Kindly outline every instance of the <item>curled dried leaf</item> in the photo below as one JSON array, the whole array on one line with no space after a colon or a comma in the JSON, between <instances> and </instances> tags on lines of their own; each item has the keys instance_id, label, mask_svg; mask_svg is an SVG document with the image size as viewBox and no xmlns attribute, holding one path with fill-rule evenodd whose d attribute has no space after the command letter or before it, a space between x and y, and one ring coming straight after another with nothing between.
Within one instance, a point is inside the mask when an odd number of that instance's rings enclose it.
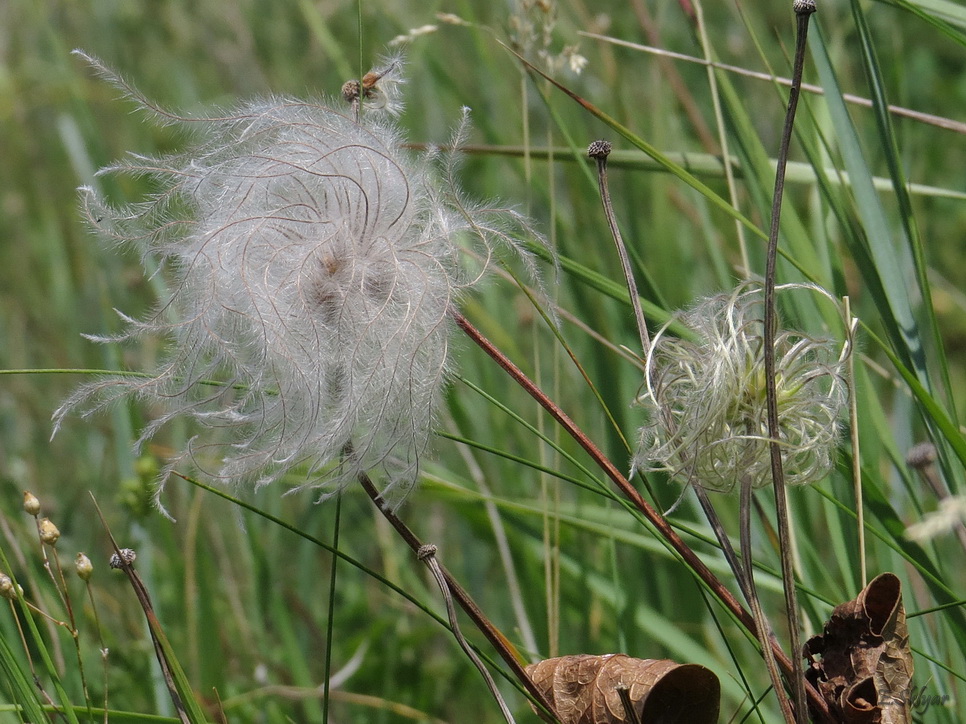
<instances>
[{"instance_id":1,"label":"curled dried leaf","mask_svg":"<svg viewBox=\"0 0 966 724\"><path fill-rule=\"evenodd\" d=\"M714 672L695 664L681 664L668 660L640 660L621 654L603 655L574 655L544 660L526 667L527 673L553 704L562 724L632 724L634 715L641 724L684 722L690 724L712 724L717 721L720 702L720 685ZM620 692L625 689L635 712L631 715L624 709Z\"/></svg>"},{"instance_id":2,"label":"curled dried leaf","mask_svg":"<svg viewBox=\"0 0 966 724\"><path fill-rule=\"evenodd\" d=\"M870 582L855 600L841 604L834 609L821 634L810 639L805 645L805 657L810 661L806 676L824 697L837 721L849 723L904 724L911 721L909 698L913 669L913 664L901 595L901 583L893 573L883 573Z\"/></svg>"}]
</instances>

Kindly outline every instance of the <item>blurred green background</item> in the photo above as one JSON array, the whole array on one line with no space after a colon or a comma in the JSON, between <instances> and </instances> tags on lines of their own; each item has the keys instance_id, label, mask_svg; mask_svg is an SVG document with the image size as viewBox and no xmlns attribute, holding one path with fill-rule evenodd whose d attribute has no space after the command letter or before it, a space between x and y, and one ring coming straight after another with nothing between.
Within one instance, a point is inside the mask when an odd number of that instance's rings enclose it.
<instances>
[{"instance_id":1,"label":"blurred green background","mask_svg":"<svg viewBox=\"0 0 966 724\"><path fill-rule=\"evenodd\" d=\"M472 145L529 147L530 159L491 150L466 156L460 180L471 198L498 199L525 211L561 254L617 283L621 277L589 167L579 154L592 139L607 135L621 151L633 146L542 81L532 82L499 40L537 62L578 53L588 60L580 75L560 64L555 77L665 152L690 154L699 170L722 152L706 68L581 35L589 32L701 57L692 17L670 0L524 2L336 1L6 0L0 5L0 369L152 369L163 352L164 339L122 348L95 344L80 335L119 332L117 309L137 318L158 301L159 280L150 280L134 250L108 248L91 234L79 214L76 187L95 184L117 203L136 201L153 190L145 179L94 176L96 170L129 153L152 155L183 150L191 140L181 128L155 124L69 52L76 47L98 57L163 107L190 116L262 95L328 96L369 67L395 37L407 34L404 128L413 144L446 144L463 106L472 108ZM140 459L130 453L131 439L153 410L132 403L87 420L71 419L52 442L50 415L85 373L0 375L0 545L30 594L56 611L53 587L43 576L31 520L19 510L22 489L32 489L61 530L64 561L85 549L99 567L94 587L109 657L111 707L147 713L170 713L138 608L125 583L105 570L109 546L87 495L95 493L118 540L138 549L139 565L182 663L214 718L216 693L231 721L319 721L331 559L323 550L186 483L173 479L163 498L177 525L149 507L150 486L161 464L194 431L178 423L163 431ZM505 458L441 438L423 484L400 511L528 657L623 650L637 657L694 660L716 669L725 690L722 720L741 720L768 685L753 648L701 594L688 573L617 505ZM342 671L332 722L500 721L498 710L445 629L358 569L342 567L334 609L333 667ZM633 320L625 305L570 273L545 270L547 293L560 301L563 330L617 422L614 428L523 295L499 278L466 304L466 314L538 380L623 468L642 413L632 405L641 377L616 346L634 346ZM849 108L863 162L870 175L887 179L890 160L899 159L909 181L933 189L911 195L944 354L925 332L929 372L951 380L936 393L950 411L966 403L964 140L962 132L893 115L895 150L868 108ZM642 296L668 312L733 284L743 274L735 224L697 193L638 154L610 173L616 213L637 262ZM869 570L902 573L910 611L935 605L933 594L903 557L902 527L936 506L902 467L901 455L926 432L910 395L874 344L863 342L863 462L883 492ZM966 10L950 2L858 4L866 15L888 102L961 122L966 104ZM881 333L880 303L849 240L866 221L843 192L846 224L813 182L792 180L786 194L798 237L815 241L808 271L837 294L851 293L857 316ZM797 495L811 631L841 602L857 593L854 522L813 491ZM795 21L786 3L756 1L703 7L712 56L743 68L787 75ZM590 480L462 380L455 380L441 427L449 433ZM361 494L350 489L342 513L342 548L439 611L438 594ZM728 74L738 105L723 108L732 152L750 166L758 145L775 158L785 97L767 82ZM958 675L917 658L917 683L954 698L951 709L930 711L927 721L960 721L964 713L962 630L950 638L939 615L914 619L913 640ZM869 97L869 83L851 7L841 2L822 4L815 18L843 92ZM560 435L481 353L459 341L459 374L556 439ZM235 492L322 540L331 540L334 504L313 505L313 494L271 490ZM826 141L819 163L842 168L837 152L846 145L823 100L806 93L797 128L815 144ZM765 228L770 185L750 172L739 184L741 212ZM99 655L81 588L77 588L86 670L95 703L102 694ZM950 536L925 553L962 598L961 550ZM47 632L69 692L82 702L71 646L64 635ZM655 476L651 487L661 509L672 506L681 490ZM904 225L894 192L878 194L889 229ZM847 464L825 489L851 507ZM747 237L752 269L763 272L761 241ZM721 173L695 171L717 193L728 196ZM690 537L726 580L730 580L712 546ZM778 628L781 608L772 576L764 585ZM674 519L706 533L688 502ZM16 649L17 632L0 611L0 632ZM510 697L522 722L535 720L518 694ZM765 538L761 553L765 566L776 560ZM793 142L792 159L808 166L799 143ZM769 703L752 721L773 721ZM438 12L456 14L465 24L441 21ZM805 80L820 81L809 57Z\"/></svg>"}]
</instances>

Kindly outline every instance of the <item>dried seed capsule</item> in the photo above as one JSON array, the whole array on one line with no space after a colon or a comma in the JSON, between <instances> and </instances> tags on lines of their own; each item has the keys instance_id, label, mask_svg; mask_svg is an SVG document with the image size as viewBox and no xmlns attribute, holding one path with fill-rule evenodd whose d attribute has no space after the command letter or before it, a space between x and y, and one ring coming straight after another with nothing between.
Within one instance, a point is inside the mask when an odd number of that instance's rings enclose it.
<instances>
[{"instance_id":1,"label":"dried seed capsule","mask_svg":"<svg viewBox=\"0 0 966 724\"><path fill-rule=\"evenodd\" d=\"M136 558L136 554L133 549L125 548L120 550L120 554L116 553L112 554L109 564L112 569L118 569L133 563Z\"/></svg>"},{"instance_id":2,"label":"dried seed capsule","mask_svg":"<svg viewBox=\"0 0 966 724\"><path fill-rule=\"evenodd\" d=\"M60 532L54 523L47 518L42 518L39 523L39 529L40 537L43 543L53 546L56 544L60 536Z\"/></svg>"},{"instance_id":3,"label":"dried seed capsule","mask_svg":"<svg viewBox=\"0 0 966 724\"><path fill-rule=\"evenodd\" d=\"M15 584L10 577L5 574L0 574L0 597L13 600L23 595L23 589L19 584Z\"/></svg>"},{"instance_id":4,"label":"dried seed capsule","mask_svg":"<svg viewBox=\"0 0 966 724\"><path fill-rule=\"evenodd\" d=\"M40 513L40 502L38 498L29 491L23 491L23 508L29 515L36 516Z\"/></svg>"},{"instance_id":5,"label":"dried seed capsule","mask_svg":"<svg viewBox=\"0 0 966 724\"><path fill-rule=\"evenodd\" d=\"M911 467L918 470L925 469L934 463L937 457L937 452L935 446L930 442L924 442L916 445L907 452L906 463Z\"/></svg>"},{"instance_id":6,"label":"dried seed capsule","mask_svg":"<svg viewBox=\"0 0 966 724\"><path fill-rule=\"evenodd\" d=\"M78 553L75 558L75 569L77 574L82 580L87 581L89 580L93 573L93 564L87 555L83 553Z\"/></svg>"},{"instance_id":7,"label":"dried seed capsule","mask_svg":"<svg viewBox=\"0 0 966 724\"><path fill-rule=\"evenodd\" d=\"M587 155L591 158L598 159L602 158L606 159L611 152L612 148L612 144L606 140L600 139L594 141L588 146Z\"/></svg>"}]
</instances>

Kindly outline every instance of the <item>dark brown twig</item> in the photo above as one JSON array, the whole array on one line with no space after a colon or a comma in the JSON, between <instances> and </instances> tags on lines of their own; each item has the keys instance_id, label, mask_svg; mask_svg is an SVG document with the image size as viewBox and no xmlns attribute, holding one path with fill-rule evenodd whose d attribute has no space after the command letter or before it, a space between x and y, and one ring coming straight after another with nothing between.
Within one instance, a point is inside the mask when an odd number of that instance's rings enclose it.
<instances>
[{"instance_id":1,"label":"dark brown twig","mask_svg":"<svg viewBox=\"0 0 966 724\"><path fill-rule=\"evenodd\" d=\"M134 554L130 549L120 549L92 493L91 495L95 509L107 533L114 551L111 561L111 567L120 568L127 576L149 624L149 631L162 674L174 707L182 724L193 724L179 693L163 647L155 632L161 628L146 588L143 582L133 566Z\"/></svg>"},{"instance_id":2,"label":"dark brown twig","mask_svg":"<svg viewBox=\"0 0 966 724\"><path fill-rule=\"evenodd\" d=\"M622 685L617 687L616 691L623 707L627 724L641 724L639 717L631 699L629 691L627 687Z\"/></svg>"},{"instance_id":3,"label":"dark brown twig","mask_svg":"<svg viewBox=\"0 0 966 724\"><path fill-rule=\"evenodd\" d=\"M604 140L598 140L591 143L587 152L589 157L595 159L597 165L599 190L606 218L617 249L629 294L630 300L634 314L643 355L647 357L650 347L650 340L635 280L628 253L620 232L613 209L608 187L607 170L607 158L612 149L611 142Z\"/></svg>"},{"instance_id":4,"label":"dark brown twig","mask_svg":"<svg viewBox=\"0 0 966 724\"><path fill-rule=\"evenodd\" d=\"M477 606L470 596L443 566L439 565L439 569L452 596L497 651L519 680L538 704L559 721L558 717L553 706L546 697L534 684L525 670L519 656L512 645ZM396 514L384 500L369 477L363 473L358 478L361 486L383 516L393 527L415 554L419 555L424 545L415 534Z\"/></svg>"},{"instance_id":5,"label":"dark brown twig","mask_svg":"<svg viewBox=\"0 0 966 724\"><path fill-rule=\"evenodd\" d=\"M795 588L795 575L792 557L790 528L781 450L775 370L775 352L774 348L777 326L775 295L777 252L785 172L790 142L800 91L809 18L816 10L815 0L795 0L793 7L797 18L797 34L792 81L778 156L764 283L764 310L763 349L766 389L767 418L770 443L770 454L786 611L790 633L790 649L797 654L793 656L792 686L798 722L807 722L804 674L801 657L796 653L801 650L797 598Z\"/></svg>"}]
</instances>

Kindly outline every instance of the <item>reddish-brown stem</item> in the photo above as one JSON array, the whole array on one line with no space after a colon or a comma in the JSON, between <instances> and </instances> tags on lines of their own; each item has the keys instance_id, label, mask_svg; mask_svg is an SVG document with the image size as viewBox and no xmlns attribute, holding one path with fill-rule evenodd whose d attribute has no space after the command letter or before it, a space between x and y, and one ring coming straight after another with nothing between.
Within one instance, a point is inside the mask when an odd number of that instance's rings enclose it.
<instances>
[{"instance_id":1,"label":"reddish-brown stem","mask_svg":"<svg viewBox=\"0 0 966 724\"><path fill-rule=\"evenodd\" d=\"M646 501L627 479L586 434L534 383L459 312L453 309L454 319L462 331L510 375L514 381L541 405L590 456L621 492L651 524L665 541L749 632L756 633L757 629L753 618L732 593L714 574L673 529L663 516ZM809 704L822 721L832 721L825 701L814 687L808 684L807 692ZM790 675L794 668L789 656L772 640L772 646L776 660L786 675ZM769 640L767 636L757 636L763 643Z\"/></svg>"},{"instance_id":2,"label":"reddish-brown stem","mask_svg":"<svg viewBox=\"0 0 966 724\"><path fill-rule=\"evenodd\" d=\"M476 626L491 643L518 679L537 702L558 721L560 720L553 706L535 685L525 670L518 655L508 640L489 620L472 599L446 568L439 564L440 570L453 597ZM358 478L361 485L386 520L391 524L414 553L419 554L423 544L415 534L393 511L382 498L369 477L363 473Z\"/></svg>"}]
</instances>

